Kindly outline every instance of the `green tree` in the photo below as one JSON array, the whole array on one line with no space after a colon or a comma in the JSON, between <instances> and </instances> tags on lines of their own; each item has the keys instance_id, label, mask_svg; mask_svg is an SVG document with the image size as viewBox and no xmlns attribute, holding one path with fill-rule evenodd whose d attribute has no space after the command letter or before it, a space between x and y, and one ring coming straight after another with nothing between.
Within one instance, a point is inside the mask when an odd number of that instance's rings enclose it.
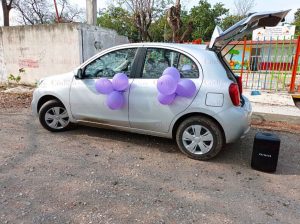
<instances>
[{"instance_id":1,"label":"green tree","mask_svg":"<svg viewBox=\"0 0 300 224\"><path fill-rule=\"evenodd\" d=\"M226 9L222 3L217 3L213 6L205 0L200 0L198 5L193 7L191 10L190 14L190 18L192 19L195 29L192 34L192 35L194 39L201 38L204 40L210 40L212 34L215 26L219 24L218 17L225 15L228 13L229 9Z\"/></svg>"},{"instance_id":2,"label":"green tree","mask_svg":"<svg viewBox=\"0 0 300 224\"><path fill-rule=\"evenodd\" d=\"M128 37L132 42L140 41L164 41L163 29L164 31L164 17L165 10L167 6L171 0L117 0L117 6L112 5L102 11L97 19L97 24L103 27L109 28L117 31L121 35L129 36Z\"/></svg>"},{"instance_id":3,"label":"green tree","mask_svg":"<svg viewBox=\"0 0 300 224\"><path fill-rule=\"evenodd\" d=\"M300 35L300 8L298 8L294 15L294 23L292 24L296 25L296 35Z\"/></svg>"},{"instance_id":4,"label":"green tree","mask_svg":"<svg viewBox=\"0 0 300 224\"><path fill-rule=\"evenodd\" d=\"M152 23L149 29L149 32L154 42L163 42L161 41L167 42L172 41L173 33L172 35L172 30L169 25L167 21L167 16L164 14L162 14L158 19L153 22ZM184 10L181 10L181 15L180 15L182 22L182 26L179 33L183 34L187 28L190 20L190 16L188 15L188 11ZM191 36L189 39L190 40L192 40Z\"/></svg>"},{"instance_id":5,"label":"green tree","mask_svg":"<svg viewBox=\"0 0 300 224\"><path fill-rule=\"evenodd\" d=\"M170 0L119 0L119 4L122 6L126 7L128 9L132 19L132 21L136 29L137 29L139 33L139 37L141 41L152 41L152 38L149 32L149 30L153 22L155 22L164 12Z\"/></svg>"},{"instance_id":6,"label":"green tree","mask_svg":"<svg viewBox=\"0 0 300 224\"><path fill-rule=\"evenodd\" d=\"M135 42L139 40L139 35L137 30L132 22L132 19L130 13L126 10L121 7L110 6L108 9L106 9L100 13L100 15L97 19L97 24L103 27L115 30L118 34L123 35L128 37L130 41Z\"/></svg>"},{"instance_id":7,"label":"green tree","mask_svg":"<svg viewBox=\"0 0 300 224\"><path fill-rule=\"evenodd\" d=\"M167 24L166 16L165 15L161 15L160 17L153 22L149 28L149 33L152 38L152 41L157 42L162 42L168 40L169 40L169 36L171 35L171 31L168 25Z\"/></svg>"},{"instance_id":8,"label":"green tree","mask_svg":"<svg viewBox=\"0 0 300 224\"><path fill-rule=\"evenodd\" d=\"M230 15L226 16L222 21L221 23L221 27L224 31L225 30L232 26L236 23L242 19L242 17L237 15Z\"/></svg>"}]
</instances>

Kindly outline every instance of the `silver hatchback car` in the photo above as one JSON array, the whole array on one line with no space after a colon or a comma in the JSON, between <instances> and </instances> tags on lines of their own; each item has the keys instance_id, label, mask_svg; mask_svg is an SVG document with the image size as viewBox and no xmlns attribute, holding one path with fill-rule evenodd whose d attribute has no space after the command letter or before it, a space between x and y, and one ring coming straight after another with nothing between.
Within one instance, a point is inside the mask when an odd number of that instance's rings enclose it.
<instances>
[{"instance_id":1,"label":"silver hatchback car","mask_svg":"<svg viewBox=\"0 0 300 224\"><path fill-rule=\"evenodd\" d=\"M225 46L232 40L237 40L258 27L275 26L284 18L288 11L256 13L249 16L223 32L217 26L209 46L203 45L176 44L168 43L141 43L118 46L103 51L88 60L70 73L49 77L41 80L33 95L32 108L34 114L38 116L43 127L54 132L66 130L76 123L120 130L175 139L180 150L192 159L207 160L217 155L226 143L234 142L249 131L252 110L249 100L241 94L241 83L231 70L223 58ZM176 96L171 103L161 103L158 99L158 83L165 69L174 66L180 73L180 80L188 79L192 81L195 88L193 95L189 97ZM107 105L107 95L99 93L96 84L99 79L112 80L116 73L121 73L128 75L128 87L119 93L123 96L123 106L117 109Z\"/></svg>"}]
</instances>

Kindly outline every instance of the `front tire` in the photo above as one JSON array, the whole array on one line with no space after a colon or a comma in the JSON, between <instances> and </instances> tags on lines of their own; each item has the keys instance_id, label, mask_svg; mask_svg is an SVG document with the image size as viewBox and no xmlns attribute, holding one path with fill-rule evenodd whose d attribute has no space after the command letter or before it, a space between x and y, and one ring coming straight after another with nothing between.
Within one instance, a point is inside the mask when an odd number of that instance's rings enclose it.
<instances>
[{"instance_id":1,"label":"front tire","mask_svg":"<svg viewBox=\"0 0 300 224\"><path fill-rule=\"evenodd\" d=\"M42 105L42 106L39 112L39 119L42 126L46 129L52 132L58 132L68 130L71 126L72 125L69 119L69 116L67 111L63 104L60 101L56 100L51 100Z\"/></svg>"},{"instance_id":2,"label":"front tire","mask_svg":"<svg viewBox=\"0 0 300 224\"><path fill-rule=\"evenodd\" d=\"M188 118L181 123L178 128L176 134L176 141L179 149L189 157L193 159L200 160L207 160L212 158L216 156L221 150L224 144L224 140L222 132L219 126L211 119L205 117L199 116L194 116L189 118Z\"/></svg>"}]
</instances>

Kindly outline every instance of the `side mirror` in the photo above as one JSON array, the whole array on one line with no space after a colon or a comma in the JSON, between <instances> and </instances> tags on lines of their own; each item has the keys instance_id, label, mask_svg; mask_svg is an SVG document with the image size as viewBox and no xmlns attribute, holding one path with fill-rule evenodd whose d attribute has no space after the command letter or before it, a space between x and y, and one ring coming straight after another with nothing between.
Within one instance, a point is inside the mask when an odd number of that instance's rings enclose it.
<instances>
[{"instance_id":1,"label":"side mirror","mask_svg":"<svg viewBox=\"0 0 300 224\"><path fill-rule=\"evenodd\" d=\"M79 79L83 79L83 70L80 68L79 68L76 75L75 74L75 78Z\"/></svg>"}]
</instances>

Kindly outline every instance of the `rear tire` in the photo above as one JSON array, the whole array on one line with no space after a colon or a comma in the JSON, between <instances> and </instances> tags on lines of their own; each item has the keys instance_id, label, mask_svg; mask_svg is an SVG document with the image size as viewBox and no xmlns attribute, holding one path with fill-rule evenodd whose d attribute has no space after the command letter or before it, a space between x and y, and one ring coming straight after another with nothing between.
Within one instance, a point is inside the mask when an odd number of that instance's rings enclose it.
<instances>
[{"instance_id":1,"label":"rear tire","mask_svg":"<svg viewBox=\"0 0 300 224\"><path fill-rule=\"evenodd\" d=\"M64 131L69 129L74 126L73 125L70 121L69 119L69 115L65 107L60 101L56 100L50 100L43 104L39 112L39 120L42 126L46 129L52 132L57 132Z\"/></svg>"},{"instance_id":2,"label":"rear tire","mask_svg":"<svg viewBox=\"0 0 300 224\"><path fill-rule=\"evenodd\" d=\"M193 159L200 160L207 160L212 158L216 156L221 150L224 144L224 139L222 131L218 125L212 120L208 118L200 116L194 116L189 118L188 118L181 123L178 128L176 134L176 141L179 149L189 157Z\"/></svg>"}]
</instances>

